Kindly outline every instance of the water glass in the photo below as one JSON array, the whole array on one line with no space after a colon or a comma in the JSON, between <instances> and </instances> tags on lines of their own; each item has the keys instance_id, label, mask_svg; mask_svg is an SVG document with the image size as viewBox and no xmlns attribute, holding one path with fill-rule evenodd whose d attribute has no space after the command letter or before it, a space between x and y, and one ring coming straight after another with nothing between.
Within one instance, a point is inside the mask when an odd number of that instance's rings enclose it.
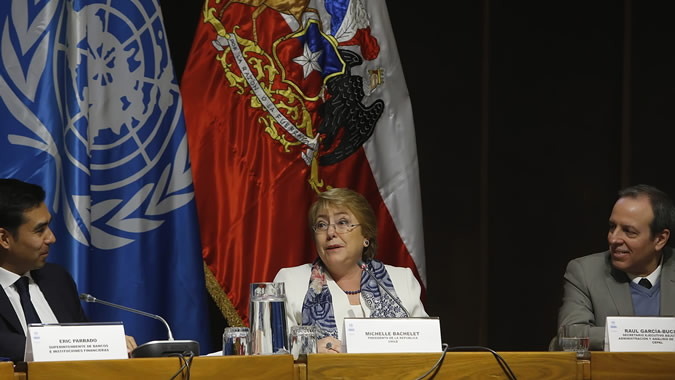
<instances>
[{"instance_id":1,"label":"water glass","mask_svg":"<svg viewBox=\"0 0 675 380\"><path fill-rule=\"evenodd\" d=\"M296 361L300 355L312 353L317 353L317 338L318 332L316 326L293 326L290 328L289 341L290 351Z\"/></svg>"},{"instance_id":2,"label":"water glass","mask_svg":"<svg viewBox=\"0 0 675 380\"><path fill-rule=\"evenodd\" d=\"M252 283L250 286L250 295L249 318L251 334L251 355L262 355L287 353L288 339L286 324L285 301L285 283L267 283Z\"/></svg>"},{"instance_id":3,"label":"water glass","mask_svg":"<svg viewBox=\"0 0 675 380\"><path fill-rule=\"evenodd\" d=\"M590 343L590 326L586 324L571 324L569 325L561 326L558 335L559 344L563 351L577 352L577 359L590 359L589 345Z\"/></svg>"},{"instance_id":4,"label":"water glass","mask_svg":"<svg viewBox=\"0 0 675 380\"><path fill-rule=\"evenodd\" d=\"M250 298L254 300L262 301L267 300L285 300L285 283L262 282L257 283L250 283Z\"/></svg>"},{"instance_id":5,"label":"water glass","mask_svg":"<svg viewBox=\"0 0 675 380\"><path fill-rule=\"evenodd\" d=\"M228 327L224 329L223 338L223 355L248 355L250 352L250 340L251 342L249 328L245 327Z\"/></svg>"}]
</instances>

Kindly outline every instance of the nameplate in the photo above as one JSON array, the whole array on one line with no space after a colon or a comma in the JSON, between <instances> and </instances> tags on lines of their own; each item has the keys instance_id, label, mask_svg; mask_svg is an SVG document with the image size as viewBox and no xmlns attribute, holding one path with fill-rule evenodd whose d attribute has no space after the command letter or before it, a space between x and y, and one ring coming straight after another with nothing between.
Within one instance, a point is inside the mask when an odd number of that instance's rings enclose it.
<instances>
[{"instance_id":1,"label":"nameplate","mask_svg":"<svg viewBox=\"0 0 675 380\"><path fill-rule=\"evenodd\" d=\"M346 353L407 353L438 352L442 351L440 323L438 318L344 318L344 325Z\"/></svg>"},{"instance_id":2,"label":"nameplate","mask_svg":"<svg viewBox=\"0 0 675 380\"><path fill-rule=\"evenodd\" d=\"M85 360L120 359L128 358L124 329L121 322L114 323L53 324L32 324L28 326L28 336L25 350L24 361L29 362Z\"/></svg>"},{"instance_id":3,"label":"nameplate","mask_svg":"<svg viewBox=\"0 0 675 380\"><path fill-rule=\"evenodd\" d=\"M629 317L624 316L620 317L606 317L605 340L605 351L618 352L675 352L675 317L643 317L637 316Z\"/></svg>"}]
</instances>

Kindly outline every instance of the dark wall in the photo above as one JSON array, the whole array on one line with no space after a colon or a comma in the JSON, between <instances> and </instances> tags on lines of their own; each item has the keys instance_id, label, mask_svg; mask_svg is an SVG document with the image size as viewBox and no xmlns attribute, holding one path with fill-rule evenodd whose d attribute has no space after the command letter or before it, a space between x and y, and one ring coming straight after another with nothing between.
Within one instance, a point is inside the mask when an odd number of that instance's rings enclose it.
<instances>
[{"instance_id":1,"label":"dark wall","mask_svg":"<svg viewBox=\"0 0 675 380\"><path fill-rule=\"evenodd\" d=\"M675 51L669 47L675 40L675 25L667 16L665 5L634 1L632 16L633 23L632 32L632 120L632 150L630 166L633 181L652 183L675 197L675 179L671 174L673 165L673 145L675 141L674 115L675 95Z\"/></svg>"},{"instance_id":2,"label":"dark wall","mask_svg":"<svg viewBox=\"0 0 675 380\"><path fill-rule=\"evenodd\" d=\"M427 313L440 317L443 340L451 345L475 345L487 334L482 327L488 311L486 268L482 251L480 224L481 220L481 124L482 7L480 1L461 1L435 2L434 9L423 10L404 6L405 2L388 0L387 4L411 99L415 123L423 207L427 277Z\"/></svg>"},{"instance_id":3,"label":"dark wall","mask_svg":"<svg viewBox=\"0 0 675 380\"><path fill-rule=\"evenodd\" d=\"M671 178L675 87L675 28L664 5L650 2L560 2L454 1L416 7L405 1L387 1L413 105L422 189L428 276L427 311L442 318L443 340L451 345L486 345L498 350L544 350L555 330L565 264L572 258L606 249L606 222L620 186L647 182L675 195L675 178ZM180 78L187 58L194 30L201 17L202 1L181 2L161 1L174 64Z\"/></svg>"},{"instance_id":4,"label":"dark wall","mask_svg":"<svg viewBox=\"0 0 675 380\"><path fill-rule=\"evenodd\" d=\"M520 3L491 2L490 22L489 135L489 252L488 343L496 348L514 350L545 349L555 331L557 310L560 304L562 276L567 261L571 258L605 249L607 219L619 185L622 90L623 6L620 2L590 2L581 9L561 3L543 2L531 6ZM522 333L525 328L533 334L528 337Z\"/></svg>"}]
</instances>

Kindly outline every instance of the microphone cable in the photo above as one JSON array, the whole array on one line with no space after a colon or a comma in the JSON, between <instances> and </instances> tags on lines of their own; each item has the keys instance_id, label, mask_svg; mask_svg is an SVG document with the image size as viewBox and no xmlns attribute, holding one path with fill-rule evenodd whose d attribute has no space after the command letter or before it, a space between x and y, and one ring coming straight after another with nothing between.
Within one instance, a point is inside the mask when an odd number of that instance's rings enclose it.
<instances>
[{"instance_id":1,"label":"microphone cable","mask_svg":"<svg viewBox=\"0 0 675 380\"><path fill-rule=\"evenodd\" d=\"M181 363L183 363L179 370L169 379L173 380L186 369L186 373L185 380L190 380L190 367L192 360L194 356L194 353L190 351L191 352L186 352L175 354L171 354L168 356L174 357L178 357ZM188 359L184 356L189 354Z\"/></svg>"},{"instance_id":2,"label":"microphone cable","mask_svg":"<svg viewBox=\"0 0 675 380\"><path fill-rule=\"evenodd\" d=\"M447 342L442 344L443 349L441 357L439 359L432 368L423 375L417 378L416 380L421 380L439 368L440 365L443 361L445 357L448 350L448 346Z\"/></svg>"},{"instance_id":3,"label":"microphone cable","mask_svg":"<svg viewBox=\"0 0 675 380\"><path fill-rule=\"evenodd\" d=\"M509 380L517 380L516 376L510 368L505 360L495 351L487 347L479 346L457 346L449 349L451 351L486 351L492 353L502 370Z\"/></svg>"}]
</instances>

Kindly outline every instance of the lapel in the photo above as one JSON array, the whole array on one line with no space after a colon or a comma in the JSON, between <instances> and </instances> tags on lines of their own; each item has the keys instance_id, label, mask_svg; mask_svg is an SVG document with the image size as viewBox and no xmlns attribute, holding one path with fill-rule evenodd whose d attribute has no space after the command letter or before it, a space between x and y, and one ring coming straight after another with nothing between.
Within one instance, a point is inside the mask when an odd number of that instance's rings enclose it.
<instances>
[{"instance_id":1,"label":"lapel","mask_svg":"<svg viewBox=\"0 0 675 380\"><path fill-rule=\"evenodd\" d=\"M673 251L669 248L665 248L664 251L663 265L660 278L661 292L661 299L660 314L663 316L675 316L675 259L672 258Z\"/></svg>"},{"instance_id":2,"label":"lapel","mask_svg":"<svg viewBox=\"0 0 675 380\"><path fill-rule=\"evenodd\" d=\"M4 291L0 290L0 317L2 317L12 329L19 333L23 334L23 329L14 309L9 300L9 299Z\"/></svg>"},{"instance_id":3,"label":"lapel","mask_svg":"<svg viewBox=\"0 0 675 380\"><path fill-rule=\"evenodd\" d=\"M605 277L605 282L608 288L610 296L615 304L618 314L622 316L630 316L634 315L634 311L631 293L630 292L629 280L627 276L624 272L615 269L612 265L610 256L607 254L608 265L610 269L609 276Z\"/></svg>"},{"instance_id":4,"label":"lapel","mask_svg":"<svg viewBox=\"0 0 675 380\"><path fill-rule=\"evenodd\" d=\"M673 252L671 248L664 248L663 264L660 279L661 287L660 314L663 316L675 316L675 259L672 258ZM634 315L634 310L630 290L628 277L623 272L616 270L612 267L610 276L605 279L611 297L617 309L619 315Z\"/></svg>"},{"instance_id":5,"label":"lapel","mask_svg":"<svg viewBox=\"0 0 675 380\"><path fill-rule=\"evenodd\" d=\"M67 320L66 316L68 315L64 302L61 302L63 295L63 289L59 287L57 282L51 281L51 277L44 270L48 268L49 263L41 269L31 271L31 275L36 283L39 287L51 309L59 322Z\"/></svg>"},{"instance_id":6,"label":"lapel","mask_svg":"<svg viewBox=\"0 0 675 380\"><path fill-rule=\"evenodd\" d=\"M347 296L332 278L327 270L325 273L328 287L331 294L333 311L335 321L338 333L338 339L344 342L343 330L344 320L347 315L349 308L349 300ZM337 321L343 321L340 323Z\"/></svg>"}]
</instances>

